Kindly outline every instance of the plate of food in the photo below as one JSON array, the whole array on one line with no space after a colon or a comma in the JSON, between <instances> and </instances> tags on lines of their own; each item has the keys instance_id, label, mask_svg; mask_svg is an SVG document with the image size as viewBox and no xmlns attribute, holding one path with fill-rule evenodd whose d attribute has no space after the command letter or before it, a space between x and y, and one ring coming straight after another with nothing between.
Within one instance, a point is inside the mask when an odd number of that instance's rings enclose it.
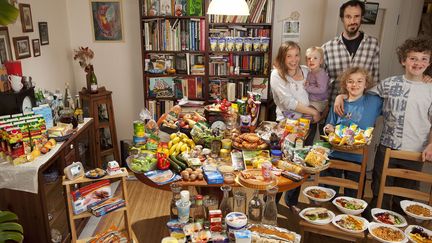
<instances>
[{"instance_id":1,"label":"plate of food","mask_svg":"<svg viewBox=\"0 0 432 243\"><path fill-rule=\"evenodd\" d=\"M369 222L365 219L361 217L345 214L342 214L335 216L332 221L333 224L340 229L347 232L354 233L360 233L366 230L368 227Z\"/></svg>"},{"instance_id":2,"label":"plate of food","mask_svg":"<svg viewBox=\"0 0 432 243\"><path fill-rule=\"evenodd\" d=\"M341 196L336 198L331 202L342 212L348 214L354 215L358 215L362 213L367 206L369 204L363 200L355 198L349 197Z\"/></svg>"},{"instance_id":3,"label":"plate of food","mask_svg":"<svg viewBox=\"0 0 432 243\"><path fill-rule=\"evenodd\" d=\"M311 200L319 202L325 202L329 201L334 197L336 193L333 189L329 188L322 187L318 186L312 186L308 187L303 190L303 194Z\"/></svg>"},{"instance_id":4,"label":"plate of food","mask_svg":"<svg viewBox=\"0 0 432 243\"><path fill-rule=\"evenodd\" d=\"M400 205L404 212L408 215L416 219L423 220L431 220L432 218L432 207L422 203L408 200L404 200L400 202Z\"/></svg>"},{"instance_id":5,"label":"plate of food","mask_svg":"<svg viewBox=\"0 0 432 243\"><path fill-rule=\"evenodd\" d=\"M376 222L394 226L397 227L403 227L407 226L407 222L405 218L401 215L392 211L378 208L374 208L371 210L371 214L373 218Z\"/></svg>"},{"instance_id":6,"label":"plate of food","mask_svg":"<svg viewBox=\"0 0 432 243\"><path fill-rule=\"evenodd\" d=\"M88 178L92 179L96 179L104 177L107 173L106 171L100 168L96 168L91 170L90 170L85 173L85 176Z\"/></svg>"},{"instance_id":7,"label":"plate of food","mask_svg":"<svg viewBox=\"0 0 432 243\"><path fill-rule=\"evenodd\" d=\"M408 242L408 240L406 236L402 230L396 227L386 224L372 222L372 223L369 224L368 229L369 233L377 240L384 243L401 243Z\"/></svg>"},{"instance_id":8,"label":"plate of food","mask_svg":"<svg viewBox=\"0 0 432 243\"><path fill-rule=\"evenodd\" d=\"M302 210L299 214L301 218L302 218L308 222L313 223L311 224L323 225L327 224L331 222L335 216L335 214L329 210L325 208L321 208L309 207L311 208L306 208Z\"/></svg>"},{"instance_id":9,"label":"plate of food","mask_svg":"<svg viewBox=\"0 0 432 243\"><path fill-rule=\"evenodd\" d=\"M269 225L263 224L248 224L247 229L251 231L252 235L252 242L285 242L300 243L301 237L300 235L294 232L287 230L287 229Z\"/></svg>"},{"instance_id":10,"label":"plate of food","mask_svg":"<svg viewBox=\"0 0 432 243\"><path fill-rule=\"evenodd\" d=\"M274 176L269 180L265 180L262 174L262 173L261 169L247 169L249 170L245 170L241 171L236 178L236 182L241 185L248 188L261 190L265 190L269 188L273 187L277 185L277 180Z\"/></svg>"},{"instance_id":11,"label":"plate of food","mask_svg":"<svg viewBox=\"0 0 432 243\"><path fill-rule=\"evenodd\" d=\"M418 243L432 242L432 231L417 225L409 225L405 230L405 234L411 242Z\"/></svg>"}]
</instances>

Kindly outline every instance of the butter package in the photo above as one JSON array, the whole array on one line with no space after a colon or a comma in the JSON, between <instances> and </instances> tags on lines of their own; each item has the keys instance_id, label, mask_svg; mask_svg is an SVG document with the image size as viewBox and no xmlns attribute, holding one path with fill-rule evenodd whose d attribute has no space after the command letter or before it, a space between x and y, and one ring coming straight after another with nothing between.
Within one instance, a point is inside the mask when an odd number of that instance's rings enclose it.
<instances>
[{"instance_id":1,"label":"butter package","mask_svg":"<svg viewBox=\"0 0 432 243\"><path fill-rule=\"evenodd\" d=\"M203 167L204 177L208 184L223 184L224 181L223 178L222 174L215 168L211 168Z\"/></svg>"}]
</instances>

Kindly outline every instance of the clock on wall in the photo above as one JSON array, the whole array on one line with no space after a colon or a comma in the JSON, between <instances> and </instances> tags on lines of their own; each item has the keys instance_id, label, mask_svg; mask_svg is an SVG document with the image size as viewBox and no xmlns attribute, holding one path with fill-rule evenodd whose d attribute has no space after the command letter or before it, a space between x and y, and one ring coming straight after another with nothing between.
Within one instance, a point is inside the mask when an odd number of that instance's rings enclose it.
<instances>
[{"instance_id":1,"label":"clock on wall","mask_svg":"<svg viewBox=\"0 0 432 243\"><path fill-rule=\"evenodd\" d=\"M0 115L4 115L20 113L24 112L31 111L33 106L35 106L35 102L34 87L23 90L17 93L13 92L8 92L0 93Z\"/></svg>"}]
</instances>

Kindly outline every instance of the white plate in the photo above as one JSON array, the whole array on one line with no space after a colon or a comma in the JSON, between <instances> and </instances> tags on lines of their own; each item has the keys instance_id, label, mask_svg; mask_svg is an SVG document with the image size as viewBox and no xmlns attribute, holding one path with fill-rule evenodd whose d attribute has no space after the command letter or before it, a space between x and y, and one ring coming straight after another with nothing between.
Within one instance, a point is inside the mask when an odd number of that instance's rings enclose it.
<instances>
[{"instance_id":1,"label":"white plate","mask_svg":"<svg viewBox=\"0 0 432 243\"><path fill-rule=\"evenodd\" d=\"M407 211L406 208L411 205L415 204L419 205L428 209L432 212L432 207L422 203L408 200L404 200L400 202L400 205L404 212L408 215L414 218L422 220L431 220L432 218L432 217L427 217L419 215L417 215Z\"/></svg>"},{"instance_id":2,"label":"white plate","mask_svg":"<svg viewBox=\"0 0 432 243\"><path fill-rule=\"evenodd\" d=\"M405 218L401 215L395 212L388 210L378 208L374 208L371 210L371 214L375 222L382 223L387 225L391 225L397 227L405 227L407 224L407 222ZM398 217L402 222L399 224L394 224L394 225L382 222L383 221L378 220L375 214L381 213L385 213L386 212L393 215Z\"/></svg>"},{"instance_id":3,"label":"white plate","mask_svg":"<svg viewBox=\"0 0 432 243\"><path fill-rule=\"evenodd\" d=\"M368 204L363 200L355 198L349 197L341 196L336 198L331 202L340 210L340 211L346 214L354 215L358 215L362 213L364 211ZM340 204L336 202L339 199L345 199L349 201L353 200L358 202L362 204L362 209L354 210L349 209L342 206Z\"/></svg>"},{"instance_id":4,"label":"white plate","mask_svg":"<svg viewBox=\"0 0 432 243\"><path fill-rule=\"evenodd\" d=\"M432 236L432 231L429 230L421 226L415 225L409 225L405 230L405 234L411 242L417 243L420 241L417 241L410 236L410 233L411 231L414 227L423 229L424 233L429 234L427 235Z\"/></svg>"},{"instance_id":5,"label":"white plate","mask_svg":"<svg viewBox=\"0 0 432 243\"><path fill-rule=\"evenodd\" d=\"M335 214L331 211L324 208L327 212L329 214L329 218L321 220L311 220L305 216L304 215L307 211L315 209L317 209L318 208L311 207L303 209L300 213L299 212L300 217L307 221L307 222L318 225L325 225L331 222L335 216Z\"/></svg>"},{"instance_id":6,"label":"white plate","mask_svg":"<svg viewBox=\"0 0 432 243\"><path fill-rule=\"evenodd\" d=\"M334 197L336 193L333 189L329 188L322 187L318 186L309 186L303 190L303 194L311 200L319 202L325 202L329 201ZM313 189L317 189L325 191L329 197L325 199L316 198L309 195L306 193L310 190L312 190Z\"/></svg>"},{"instance_id":7,"label":"white plate","mask_svg":"<svg viewBox=\"0 0 432 243\"><path fill-rule=\"evenodd\" d=\"M408 242L408 239L402 230L396 227L390 225L379 223L371 222L373 223L369 223L368 230L371 235L377 240L384 243L403 243ZM403 240L399 241L389 241L381 238L375 235L372 231L374 229L378 227L384 227L389 228L393 230L399 231L403 236L404 237Z\"/></svg>"},{"instance_id":8,"label":"white plate","mask_svg":"<svg viewBox=\"0 0 432 243\"><path fill-rule=\"evenodd\" d=\"M333 224L340 229L347 232L352 233L360 233L366 230L368 227L369 222L364 218L356 216L344 214L340 214L340 215L335 216L332 221ZM336 222L340 220L344 217L347 217L350 216L354 218L363 222L363 228L360 230L353 230L345 228L336 223Z\"/></svg>"}]
</instances>

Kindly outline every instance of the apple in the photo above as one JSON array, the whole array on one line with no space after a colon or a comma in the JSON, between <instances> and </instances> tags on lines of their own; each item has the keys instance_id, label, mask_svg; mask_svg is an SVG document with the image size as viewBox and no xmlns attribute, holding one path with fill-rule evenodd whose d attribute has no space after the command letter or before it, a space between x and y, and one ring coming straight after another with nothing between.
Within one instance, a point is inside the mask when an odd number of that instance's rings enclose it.
<instances>
[{"instance_id":1,"label":"apple","mask_svg":"<svg viewBox=\"0 0 432 243\"><path fill-rule=\"evenodd\" d=\"M183 119L180 123L180 127L184 128L187 124Z\"/></svg>"}]
</instances>

